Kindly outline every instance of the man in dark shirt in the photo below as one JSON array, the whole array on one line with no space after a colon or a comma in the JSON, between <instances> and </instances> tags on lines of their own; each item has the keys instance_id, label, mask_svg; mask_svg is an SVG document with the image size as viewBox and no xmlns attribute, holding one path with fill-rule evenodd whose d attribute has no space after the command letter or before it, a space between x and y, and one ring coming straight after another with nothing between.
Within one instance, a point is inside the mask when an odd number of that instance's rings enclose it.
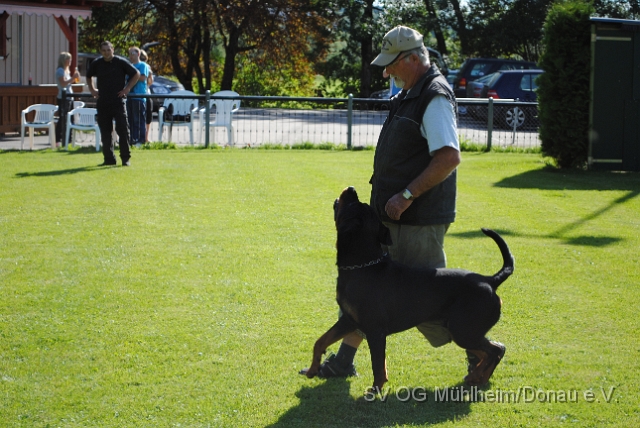
<instances>
[{"instance_id":1,"label":"man in dark shirt","mask_svg":"<svg viewBox=\"0 0 640 428\"><path fill-rule=\"evenodd\" d=\"M112 136L112 121L115 121L115 128L119 138L119 149L123 166L130 166L130 140L126 109L125 98L132 88L138 81L140 73L132 64L125 59L114 55L113 45L107 41L103 41L100 46L100 52L102 57L92 62L87 73L87 83L91 93L97 99L98 123L100 129L104 162L99 166L116 165ZM97 77L97 89L95 88L92 77Z\"/></svg>"}]
</instances>

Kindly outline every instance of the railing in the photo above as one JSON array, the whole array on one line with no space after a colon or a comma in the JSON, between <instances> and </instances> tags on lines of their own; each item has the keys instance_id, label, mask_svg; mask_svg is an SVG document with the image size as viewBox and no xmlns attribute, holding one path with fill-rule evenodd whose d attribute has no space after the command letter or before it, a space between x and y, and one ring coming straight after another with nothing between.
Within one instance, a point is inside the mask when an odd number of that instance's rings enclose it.
<instances>
[{"instance_id":1,"label":"railing","mask_svg":"<svg viewBox=\"0 0 640 428\"><path fill-rule=\"evenodd\" d=\"M540 147L538 111L538 104L534 102L523 102L515 100L500 99L458 98L458 128L461 142L468 142L476 144L485 144L488 151L494 146L504 147L533 148Z\"/></svg>"},{"instance_id":2,"label":"railing","mask_svg":"<svg viewBox=\"0 0 640 428\"><path fill-rule=\"evenodd\" d=\"M241 109L233 114L234 142L236 147L275 146L292 146L306 144L324 144L343 145L349 148L375 146L382 126L388 114L389 100L354 98L307 98L285 97L236 96L225 98L241 100ZM537 103L526 103L512 100L472 99L458 99L458 129L461 143L484 145L489 149L496 146L526 148L539 147L537 112ZM208 147L213 142L226 144L225 128L209 128L207 119L211 116L205 113L194 126L205 126L210 132L203 132L203 138L195 143ZM212 94L198 95L134 95L138 97L148 97L157 99L159 105L164 98L181 99L197 99L203 107L209 106L208 100L213 98ZM190 144L186 129L177 128L173 132L172 142L179 144ZM158 141L158 124L155 120L149 135L150 141ZM91 98L89 93L80 93L74 97Z\"/></svg>"},{"instance_id":3,"label":"railing","mask_svg":"<svg viewBox=\"0 0 640 428\"><path fill-rule=\"evenodd\" d=\"M35 86L0 86L0 133L20 132L21 120L21 112L32 104L56 104L57 87ZM0 35L1 38L5 35Z\"/></svg>"}]
</instances>

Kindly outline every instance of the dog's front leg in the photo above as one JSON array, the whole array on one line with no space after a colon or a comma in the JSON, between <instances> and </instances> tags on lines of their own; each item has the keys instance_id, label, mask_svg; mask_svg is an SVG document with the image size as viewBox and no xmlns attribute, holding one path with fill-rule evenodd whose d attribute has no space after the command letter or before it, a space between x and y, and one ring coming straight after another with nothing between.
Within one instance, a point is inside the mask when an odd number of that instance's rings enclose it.
<instances>
[{"instance_id":1,"label":"dog's front leg","mask_svg":"<svg viewBox=\"0 0 640 428\"><path fill-rule=\"evenodd\" d=\"M386 362L386 335L381 332L372 334L367 333L367 339L370 349L372 368L374 377L373 388L374 390L381 391L384 385L388 380Z\"/></svg>"},{"instance_id":2,"label":"dog's front leg","mask_svg":"<svg viewBox=\"0 0 640 428\"><path fill-rule=\"evenodd\" d=\"M327 347L343 338L348 334L356 330L356 328L345 316L341 316L337 322L323 335L317 340L314 346L312 363L311 365L305 374L309 378L313 378L318 372L320 367L322 355L326 352Z\"/></svg>"}]
</instances>

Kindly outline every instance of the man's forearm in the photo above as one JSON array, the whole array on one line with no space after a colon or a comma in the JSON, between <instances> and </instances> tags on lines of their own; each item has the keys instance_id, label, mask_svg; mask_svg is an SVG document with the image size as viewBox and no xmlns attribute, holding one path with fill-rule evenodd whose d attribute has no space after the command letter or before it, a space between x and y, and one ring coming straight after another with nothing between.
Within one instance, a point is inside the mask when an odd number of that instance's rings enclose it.
<instances>
[{"instance_id":1,"label":"man's forearm","mask_svg":"<svg viewBox=\"0 0 640 428\"><path fill-rule=\"evenodd\" d=\"M444 147L436 152L435 155L427 168L407 186L408 190L417 198L446 179L455 169L460 163L460 154L458 150L448 147Z\"/></svg>"},{"instance_id":2,"label":"man's forearm","mask_svg":"<svg viewBox=\"0 0 640 428\"><path fill-rule=\"evenodd\" d=\"M445 147L435 152L433 157L427 168L406 187L416 199L423 194L443 181L453 172L460 162L460 154L458 150L450 147ZM412 204L413 200L407 200L401 192L392 196L386 204L385 209L386 214L393 220L399 220L403 212Z\"/></svg>"}]
</instances>

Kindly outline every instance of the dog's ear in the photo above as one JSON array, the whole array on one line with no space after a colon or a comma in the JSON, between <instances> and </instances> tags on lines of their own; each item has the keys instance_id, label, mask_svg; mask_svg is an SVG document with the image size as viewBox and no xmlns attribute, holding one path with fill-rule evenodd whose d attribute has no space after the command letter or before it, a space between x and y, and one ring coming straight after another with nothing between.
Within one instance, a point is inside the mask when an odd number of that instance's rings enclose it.
<instances>
[{"instance_id":1,"label":"dog's ear","mask_svg":"<svg viewBox=\"0 0 640 428\"><path fill-rule=\"evenodd\" d=\"M392 245L392 241L390 231L382 222L381 223L380 221L379 226L378 238L380 242L381 243L385 245Z\"/></svg>"}]
</instances>

